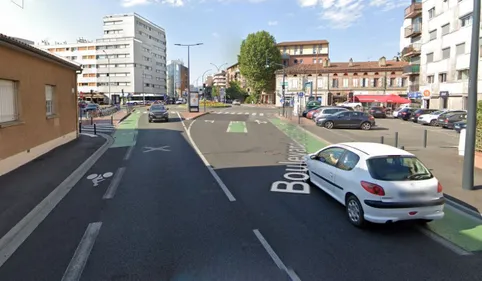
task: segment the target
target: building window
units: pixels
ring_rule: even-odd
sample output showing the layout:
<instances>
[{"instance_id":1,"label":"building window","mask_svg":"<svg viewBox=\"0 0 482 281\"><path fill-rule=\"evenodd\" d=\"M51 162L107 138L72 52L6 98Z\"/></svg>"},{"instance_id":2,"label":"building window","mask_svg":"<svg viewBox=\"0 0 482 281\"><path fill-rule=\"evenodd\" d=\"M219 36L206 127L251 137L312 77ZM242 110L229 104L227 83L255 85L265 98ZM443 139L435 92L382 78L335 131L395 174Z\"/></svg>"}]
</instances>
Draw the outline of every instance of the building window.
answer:
<instances>
[{"instance_id":1,"label":"building window","mask_svg":"<svg viewBox=\"0 0 482 281\"><path fill-rule=\"evenodd\" d=\"M300 59L299 62L301 64L303 64L303 59Z\"/></svg>"},{"instance_id":2,"label":"building window","mask_svg":"<svg viewBox=\"0 0 482 281\"><path fill-rule=\"evenodd\" d=\"M447 82L447 73L440 73L439 76L439 81L440 83L444 83Z\"/></svg>"},{"instance_id":3,"label":"building window","mask_svg":"<svg viewBox=\"0 0 482 281\"><path fill-rule=\"evenodd\" d=\"M389 83L388 87L395 87L396 86L395 83L395 78L389 78Z\"/></svg>"},{"instance_id":4,"label":"building window","mask_svg":"<svg viewBox=\"0 0 482 281\"><path fill-rule=\"evenodd\" d=\"M434 75L431 75L427 76L427 83L431 84L434 83Z\"/></svg>"},{"instance_id":5,"label":"building window","mask_svg":"<svg viewBox=\"0 0 482 281\"><path fill-rule=\"evenodd\" d=\"M379 78L374 78L373 81L373 87L378 87L379 85Z\"/></svg>"},{"instance_id":6,"label":"building window","mask_svg":"<svg viewBox=\"0 0 482 281\"><path fill-rule=\"evenodd\" d=\"M446 24L441 27L442 31L441 30L442 36L443 36L449 33L450 31L450 24L448 24L450 23Z\"/></svg>"},{"instance_id":7,"label":"building window","mask_svg":"<svg viewBox=\"0 0 482 281\"><path fill-rule=\"evenodd\" d=\"M49 85L45 85L45 89L46 109L46 115L49 116L54 115L55 113L55 86Z\"/></svg>"},{"instance_id":8,"label":"building window","mask_svg":"<svg viewBox=\"0 0 482 281\"><path fill-rule=\"evenodd\" d=\"M17 102L18 92L17 82L9 80L0 80L0 123L10 122L18 120L18 110L17 106L18 106Z\"/></svg>"},{"instance_id":9,"label":"building window","mask_svg":"<svg viewBox=\"0 0 482 281\"><path fill-rule=\"evenodd\" d=\"M430 63L434 61L434 54L432 53L430 53L426 55L427 61L427 63Z\"/></svg>"},{"instance_id":10,"label":"building window","mask_svg":"<svg viewBox=\"0 0 482 281\"><path fill-rule=\"evenodd\" d=\"M295 58L294 63L297 64L298 62L297 58L296 60Z\"/></svg>"},{"instance_id":11,"label":"building window","mask_svg":"<svg viewBox=\"0 0 482 281\"><path fill-rule=\"evenodd\" d=\"M463 70L458 70L457 73L457 80L468 80L469 76L469 70L467 69Z\"/></svg>"},{"instance_id":12,"label":"building window","mask_svg":"<svg viewBox=\"0 0 482 281\"><path fill-rule=\"evenodd\" d=\"M465 43L460 44L456 45L456 55L461 55L465 54Z\"/></svg>"},{"instance_id":13,"label":"building window","mask_svg":"<svg viewBox=\"0 0 482 281\"><path fill-rule=\"evenodd\" d=\"M343 86L344 88L348 88L349 84L349 80L346 78L344 78L343 81Z\"/></svg>"},{"instance_id":14,"label":"building window","mask_svg":"<svg viewBox=\"0 0 482 281\"><path fill-rule=\"evenodd\" d=\"M429 40L432 41L437 39L437 30L433 30L429 32Z\"/></svg>"},{"instance_id":15,"label":"building window","mask_svg":"<svg viewBox=\"0 0 482 281\"><path fill-rule=\"evenodd\" d=\"M460 18L460 26L463 27L469 26L472 25L473 16L471 12L470 14L464 16Z\"/></svg>"},{"instance_id":16,"label":"building window","mask_svg":"<svg viewBox=\"0 0 482 281\"><path fill-rule=\"evenodd\" d=\"M334 88L338 88L339 82L338 84L338 79L336 78L334 79L332 79L332 85L330 85Z\"/></svg>"},{"instance_id":17,"label":"building window","mask_svg":"<svg viewBox=\"0 0 482 281\"><path fill-rule=\"evenodd\" d=\"M358 79L354 78L352 80L352 84L354 88L358 87Z\"/></svg>"},{"instance_id":18,"label":"building window","mask_svg":"<svg viewBox=\"0 0 482 281\"><path fill-rule=\"evenodd\" d=\"M451 48L449 46L448 48L442 49L442 59L448 59L450 56L450 52Z\"/></svg>"},{"instance_id":19,"label":"building window","mask_svg":"<svg viewBox=\"0 0 482 281\"><path fill-rule=\"evenodd\" d=\"M431 19L435 17L435 7L432 8L428 10L429 19Z\"/></svg>"},{"instance_id":20,"label":"building window","mask_svg":"<svg viewBox=\"0 0 482 281\"><path fill-rule=\"evenodd\" d=\"M317 63L317 59L315 59L317 58L313 59L313 64L316 64Z\"/></svg>"}]
</instances>

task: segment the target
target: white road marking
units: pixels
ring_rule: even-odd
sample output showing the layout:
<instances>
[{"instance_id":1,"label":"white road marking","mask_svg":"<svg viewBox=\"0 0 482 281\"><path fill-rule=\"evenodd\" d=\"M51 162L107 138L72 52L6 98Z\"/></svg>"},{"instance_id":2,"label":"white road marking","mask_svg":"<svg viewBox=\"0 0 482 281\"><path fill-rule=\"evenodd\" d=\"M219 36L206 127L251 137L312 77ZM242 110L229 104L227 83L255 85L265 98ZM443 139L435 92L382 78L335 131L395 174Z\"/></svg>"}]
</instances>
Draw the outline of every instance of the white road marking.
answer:
<instances>
[{"instance_id":1,"label":"white road marking","mask_svg":"<svg viewBox=\"0 0 482 281\"><path fill-rule=\"evenodd\" d=\"M267 121L264 121L256 120L254 121L258 124L267 124Z\"/></svg>"},{"instance_id":2,"label":"white road marking","mask_svg":"<svg viewBox=\"0 0 482 281\"><path fill-rule=\"evenodd\" d=\"M459 247L448 240L447 240L435 233L426 228L422 227L417 227L418 230L431 239L445 247L455 253L459 255L467 256L468 255L473 255L473 253L467 251Z\"/></svg>"},{"instance_id":3,"label":"white road marking","mask_svg":"<svg viewBox=\"0 0 482 281\"><path fill-rule=\"evenodd\" d=\"M146 149L142 152L146 153L154 151L162 151L167 152L172 151L169 148L169 146L155 147L147 147L147 146L143 148Z\"/></svg>"},{"instance_id":4,"label":"white road marking","mask_svg":"<svg viewBox=\"0 0 482 281\"><path fill-rule=\"evenodd\" d=\"M76 281L80 280L81 276L86 264L97 237L100 231L102 224L101 222L96 222L88 225L88 226L75 252L73 257L68 266L61 280L62 281Z\"/></svg>"},{"instance_id":5,"label":"white road marking","mask_svg":"<svg viewBox=\"0 0 482 281\"><path fill-rule=\"evenodd\" d=\"M97 135L86 133L80 133L80 135L83 135L88 136L93 138L97 137Z\"/></svg>"},{"instance_id":6,"label":"white road marking","mask_svg":"<svg viewBox=\"0 0 482 281\"><path fill-rule=\"evenodd\" d=\"M214 120L205 120L205 123L214 123Z\"/></svg>"},{"instance_id":7,"label":"white road marking","mask_svg":"<svg viewBox=\"0 0 482 281\"><path fill-rule=\"evenodd\" d=\"M185 130L191 144L194 149L205 165L209 171L230 201L232 202L236 201L235 197L232 194L222 180L218 175L199 149L195 143L191 135L190 131L192 126L195 122L197 120L193 120L189 126L189 128L186 127L184 122L181 118L181 122L184 129Z\"/></svg>"},{"instance_id":8,"label":"white road marking","mask_svg":"<svg viewBox=\"0 0 482 281\"><path fill-rule=\"evenodd\" d=\"M245 112L245 115L249 115L249 112Z\"/></svg>"},{"instance_id":9,"label":"white road marking","mask_svg":"<svg viewBox=\"0 0 482 281\"><path fill-rule=\"evenodd\" d=\"M237 114L235 112L231 112L231 115Z\"/></svg>"},{"instance_id":10,"label":"white road marking","mask_svg":"<svg viewBox=\"0 0 482 281\"><path fill-rule=\"evenodd\" d=\"M244 114L241 112L236 113L239 115L240 115Z\"/></svg>"},{"instance_id":11,"label":"white road marking","mask_svg":"<svg viewBox=\"0 0 482 281\"><path fill-rule=\"evenodd\" d=\"M38 226L57 205L84 176L86 172L90 169L113 143L115 141L111 136L100 134L103 137L108 141L83 163L32 210L6 234L0 239L0 268L23 243Z\"/></svg>"},{"instance_id":12,"label":"white road marking","mask_svg":"<svg viewBox=\"0 0 482 281\"><path fill-rule=\"evenodd\" d=\"M119 168L115 174L115 175L105 193L103 197L103 199L112 199L114 196L118 187L125 172L126 168L127 167L122 167L120 168Z\"/></svg>"},{"instance_id":13,"label":"white road marking","mask_svg":"<svg viewBox=\"0 0 482 281\"><path fill-rule=\"evenodd\" d=\"M113 174L112 172L106 172L106 173L98 175L99 174L92 174L86 177L87 179L92 180L93 184L93 186L98 186L100 182L104 181L105 179L109 178L114 175Z\"/></svg>"},{"instance_id":14,"label":"white road marking","mask_svg":"<svg viewBox=\"0 0 482 281\"><path fill-rule=\"evenodd\" d=\"M264 113L260 113L260 116L264 116Z\"/></svg>"},{"instance_id":15,"label":"white road marking","mask_svg":"<svg viewBox=\"0 0 482 281\"><path fill-rule=\"evenodd\" d=\"M252 113L252 116L256 116L257 113Z\"/></svg>"},{"instance_id":16,"label":"white road marking","mask_svg":"<svg viewBox=\"0 0 482 281\"><path fill-rule=\"evenodd\" d=\"M262 245L268 253L278 267L280 269L284 271L289 277L291 281L301 281L301 280L292 269L288 269L279 257L259 231L258 229L254 229L253 231L256 236Z\"/></svg>"},{"instance_id":17,"label":"white road marking","mask_svg":"<svg viewBox=\"0 0 482 281\"><path fill-rule=\"evenodd\" d=\"M130 146L125 155L124 159L125 161L129 160L132 154L132 152L135 146Z\"/></svg>"}]
</instances>

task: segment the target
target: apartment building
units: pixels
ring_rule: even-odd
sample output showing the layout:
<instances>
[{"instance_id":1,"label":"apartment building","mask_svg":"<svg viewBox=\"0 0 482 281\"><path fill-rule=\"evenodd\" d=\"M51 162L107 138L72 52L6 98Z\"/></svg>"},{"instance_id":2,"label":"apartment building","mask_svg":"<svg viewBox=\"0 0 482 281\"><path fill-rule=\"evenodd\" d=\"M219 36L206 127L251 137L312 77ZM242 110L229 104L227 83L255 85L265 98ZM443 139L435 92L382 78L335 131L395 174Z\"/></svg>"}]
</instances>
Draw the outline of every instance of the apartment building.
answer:
<instances>
[{"instance_id":1,"label":"apartment building","mask_svg":"<svg viewBox=\"0 0 482 281\"><path fill-rule=\"evenodd\" d=\"M359 102L373 102L377 99L372 96L389 95L395 95L406 97L407 79L403 74L404 67L408 66L408 62L398 61L390 61L383 57L377 61L355 62L351 59L347 62L339 62L331 63L328 58L320 67L314 64L308 64L304 65L300 64L292 66L286 68L285 87L285 103L289 103L293 99L298 97L298 93L304 92L305 97L312 96L321 101L322 105L329 105L350 100L353 96L357 96ZM283 105L282 99L283 69L276 71L276 84L275 103L278 107Z\"/></svg>"},{"instance_id":2,"label":"apartment building","mask_svg":"<svg viewBox=\"0 0 482 281\"><path fill-rule=\"evenodd\" d=\"M213 75L213 86L224 88L227 86L226 79L226 71L222 71Z\"/></svg>"},{"instance_id":3,"label":"apartment building","mask_svg":"<svg viewBox=\"0 0 482 281\"><path fill-rule=\"evenodd\" d=\"M103 17L103 37L94 41L80 39L75 43L51 44L45 41L37 47L81 64L84 72L78 76L78 90L81 94L93 92L101 94L109 98L115 95L120 96L152 96L157 99L167 93L166 68L166 37L164 29L137 14L128 14L110 15Z\"/></svg>"},{"instance_id":4,"label":"apartment building","mask_svg":"<svg viewBox=\"0 0 482 281\"><path fill-rule=\"evenodd\" d=\"M431 108L440 109L444 108L455 109L466 109L468 94L468 70L470 66L470 51L472 28L473 0L424 0L422 6L423 18L421 60L422 69L421 74L422 81L421 90L425 98L424 106ZM479 64L478 88L482 90L482 72ZM482 98L480 93L478 99Z\"/></svg>"},{"instance_id":5,"label":"apartment building","mask_svg":"<svg viewBox=\"0 0 482 281\"><path fill-rule=\"evenodd\" d=\"M329 55L329 42L325 40L312 40L310 41L298 41L282 42L277 44L278 47L282 55L283 63L286 66L290 66L300 64L321 64L328 59Z\"/></svg>"},{"instance_id":6,"label":"apartment building","mask_svg":"<svg viewBox=\"0 0 482 281\"><path fill-rule=\"evenodd\" d=\"M235 81L233 82L238 82L241 88L245 88L247 87L247 83L245 78L241 75L239 67L239 63L235 63L227 68L226 71L226 83L228 86L230 82Z\"/></svg>"},{"instance_id":7,"label":"apartment building","mask_svg":"<svg viewBox=\"0 0 482 281\"><path fill-rule=\"evenodd\" d=\"M420 91L420 70L422 38L422 0L411 0L411 4L406 9L405 7L403 25L401 29L400 40L400 55L402 60L410 63L404 68L403 72L407 79L407 87L408 97L417 100L422 100L422 94Z\"/></svg>"},{"instance_id":8,"label":"apartment building","mask_svg":"<svg viewBox=\"0 0 482 281\"><path fill-rule=\"evenodd\" d=\"M188 88L187 75L188 77L188 67L184 66L184 62L180 60L171 60L167 66L167 95L171 97L177 97L181 96L182 92Z\"/></svg>"}]
</instances>

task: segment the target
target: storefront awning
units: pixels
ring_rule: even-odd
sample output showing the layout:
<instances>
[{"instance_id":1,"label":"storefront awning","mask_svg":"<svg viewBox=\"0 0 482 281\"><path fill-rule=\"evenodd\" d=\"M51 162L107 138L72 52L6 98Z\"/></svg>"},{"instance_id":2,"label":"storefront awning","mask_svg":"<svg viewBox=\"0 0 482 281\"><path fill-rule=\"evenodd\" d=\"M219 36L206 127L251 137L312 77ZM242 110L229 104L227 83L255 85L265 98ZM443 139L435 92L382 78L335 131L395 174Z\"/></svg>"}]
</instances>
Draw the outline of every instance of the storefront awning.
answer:
<instances>
[{"instance_id":1,"label":"storefront awning","mask_svg":"<svg viewBox=\"0 0 482 281\"><path fill-rule=\"evenodd\" d=\"M412 102L408 99L403 98L397 95L391 95L357 95L354 97L354 101L357 102L373 102L390 103L403 104L410 103Z\"/></svg>"}]
</instances>

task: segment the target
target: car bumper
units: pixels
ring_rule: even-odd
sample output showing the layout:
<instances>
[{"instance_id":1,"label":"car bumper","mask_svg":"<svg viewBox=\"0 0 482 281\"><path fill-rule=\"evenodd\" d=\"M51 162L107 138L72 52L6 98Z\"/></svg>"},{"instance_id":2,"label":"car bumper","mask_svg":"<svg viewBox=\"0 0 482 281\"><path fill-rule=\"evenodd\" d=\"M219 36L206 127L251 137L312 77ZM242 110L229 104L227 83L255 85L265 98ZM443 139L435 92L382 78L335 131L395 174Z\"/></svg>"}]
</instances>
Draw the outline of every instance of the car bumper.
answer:
<instances>
[{"instance_id":1,"label":"car bumper","mask_svg":"<svg viewBox=\"0 0 482 281\"><path fill-rule=\"evenodd\" d=\"M153 121L161 121L168 120L169 118L169 116L167 115L165 116L149 116L149 119Z\"/></svg>"},{"instance_id":2,"label":"car bumper","mask_svg":"<svg viewBox=\"0 0 482 281\"><path fill-rule=\"evenodd\" d=\"M426 125L430 124L430 120L421 119L417 119L417 123Z\"/></svg>"},{"instance_id":3,"label":"car bumper","mask_svg":"<svg viewBox=\"0 0 482 281\"><path fill-rule=\"evenodd\" d=\"M410 220L436 220L444 218L444 197L436 200L422 204L387 203L376 201L363 201L364 217L365 219L373 223L382 223L403 221ZM414 214L410 213L417 212ZM379 202L379 204L375 203Z\"/></svg>"}]
</instances>

